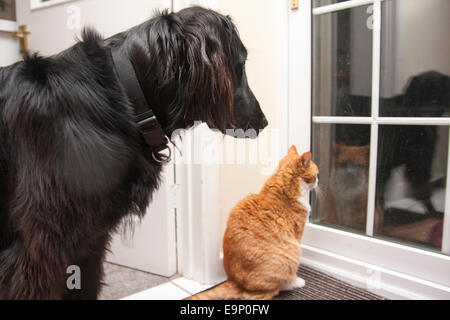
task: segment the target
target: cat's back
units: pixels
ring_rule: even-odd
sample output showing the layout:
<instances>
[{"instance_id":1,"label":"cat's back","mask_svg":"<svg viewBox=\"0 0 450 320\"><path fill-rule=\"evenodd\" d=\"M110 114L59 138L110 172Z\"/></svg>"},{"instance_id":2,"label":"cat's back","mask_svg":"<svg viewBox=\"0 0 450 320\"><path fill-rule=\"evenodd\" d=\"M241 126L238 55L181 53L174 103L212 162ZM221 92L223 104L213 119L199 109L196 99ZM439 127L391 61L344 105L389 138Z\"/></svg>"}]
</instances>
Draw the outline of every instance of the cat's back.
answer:
<instances>
[{"instance_id":1,"label":"cat's back","mask_svg":"<svg viewBox=\"0 0 450 320\"><path fill-rule=\"evenodd\" d=\"M278 199L274 198L270 199L262 194L251 194L239 202L230 213L223 241L223 263L228 279L233 281L242 287L251 290L256 281L263 282L266 276L272 274L272 270L286 270L282 273L288 275L297 269L300 248L293 221L286 219L289 214ZM272 283L278 279L268 279L268 283Z\"/></svg>"},{"instance_id":2,"label":"cat's back","mask_svg":"<svg viewBox=\"0 0 450 320\"><path fill-rule=\"evenodd\" d=\"M281 234L285 234L293 230L292 221L288 220L289 212L294 209L286 205L277 198L271 198L261 193L257 194L250 194L240 201L232 210L228 218L227 226L224 237L224 245L226 242L235 243L251 239L260 239L268 240L274 237L278 238Z\"/></svg>"},{"instance_id":3,"label":"cat's back","mask_svg":"<svg viewBox=\"0 0 450 320\"><path fill-rule=\"evenodd\" d=\"M271 211L264 199L260 194L249 194L243 199L234 207L230 213L228 220L228 224L234 224L245 223L247 228L249 223L255 223L261 220L266 215Z\"/></svg>"}]
</instances>

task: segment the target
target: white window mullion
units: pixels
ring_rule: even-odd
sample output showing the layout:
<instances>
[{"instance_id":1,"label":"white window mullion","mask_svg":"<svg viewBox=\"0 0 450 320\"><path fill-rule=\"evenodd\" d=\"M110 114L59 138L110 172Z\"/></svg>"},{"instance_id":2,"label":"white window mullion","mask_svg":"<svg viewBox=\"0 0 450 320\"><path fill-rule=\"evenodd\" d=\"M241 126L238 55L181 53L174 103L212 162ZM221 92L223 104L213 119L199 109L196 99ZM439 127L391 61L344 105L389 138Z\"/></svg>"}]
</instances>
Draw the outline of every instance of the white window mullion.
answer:
<instances>
[{"instance_id":1,"label":"white window mullion","mask_svg":"<svg viewBox=\"0 0 450 320\"><path fill-rule=\"evenodd\" d=\"M378 125L372 123L371 127L370 150L369 164L368 195L367 205L366 226L366 235L370 236L374 236L375 207L376 188L377 168L378 142Z\"/></svg>"},{"instance_id":2,"label":"white window mullion","mask_svg":"<svg viewBox=\"0 0 450 320\"><path fill-rule=\"evenodd\" d=\"M357 7L371 4L375 1L373 0L351 0L347 1L334 4L323 6L316 8L313 9L313 15L319 15L338 11ZM378 1L382 1L384 0L380 0ZM374 0L377 1L379 0Z\"/></svg>"},{"instance_id":3,"label":"white window mullion","mask_svg":"<svg viewBox=\"0 0 450 320\"><path fill-rule=\"evenodd\" d=\"M313 123L337 124L372 124L373 122L373 118L369 117L358 117L336 116L314 116L313 119Z\"/></svg>"},{"instance_id":4,"label":"white window mullion","mask_svg":"<svg viewBox=\"0 0 450 320\"><path fill-rule=\"evenodd\" d=\"M372 66L372 87L371 110L372 118L374 121L371 125L370 152L369 165L369 175L368 198L367 205L366 228L366 235L370 236L374 236L375 207L377 170L378 140L378 127L377 120L379 116L380 76L381 46L381 0L375 0L373 3L373 23Z\"/></svg>"},{"instance_id":5,"label":"white window mullion","mask_svg":"<svg viewBox=\"0 0 450 320\"><path fill-rule=\"evenodd\" d=\"M375 118L371 117L361 117L339 116L313 116L313 123L343 124L367 124L390 125L413 125L436 126L450 126L450 118L448 117L405 117L379 117Z\"/></svg>"},{"instance_id":6,"label":"white window mullion","mask_svg":"<svg viewBox=\"0 0 450 320\"><path fill-rule=\"evenodd\" d=\"M444 125L446 126L450 125L450 118L446 117L439 118L435 117L436 118L426 117L413 117L415 118L409 117L380 117L375 121L379 124L390 125L421 125L430 126L428 125L437 126Z\"/></svg>"},{"instance_id":7,"label":"white window mullion","mask_svg":"<svg viewBox=\"0 0 450 320\"><path fill-rule=\"evenodd\" d=\"M446 189L445 206L444 215L443 228L442 239L442 246L441 251L445 254L450 254L450 127L449 129L449 136L448 157L447 166Z\"/></svg>"},{"instance_id":8,"label":"white window mullion","mask_svg":"<svg viewBox=\"0 0 450 320\"><path fill-rule=\"evenodd\" d=\"M381 52L381 0L374 0L373 5L373 31L372 66L372 96L371 101L372 113L372 119L377 120L379 116L379 102L380 92Z\"/></svg>"}]
</instances>

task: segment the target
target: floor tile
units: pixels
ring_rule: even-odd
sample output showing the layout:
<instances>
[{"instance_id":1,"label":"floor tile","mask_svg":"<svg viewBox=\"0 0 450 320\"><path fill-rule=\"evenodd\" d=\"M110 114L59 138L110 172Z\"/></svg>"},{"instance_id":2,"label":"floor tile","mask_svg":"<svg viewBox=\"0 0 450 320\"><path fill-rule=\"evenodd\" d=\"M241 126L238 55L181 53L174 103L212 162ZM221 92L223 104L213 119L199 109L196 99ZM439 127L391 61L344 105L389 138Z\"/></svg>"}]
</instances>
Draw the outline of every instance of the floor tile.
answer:
<instances>
[{"instance_id":1,"label":"floor tile","mask_svg":"<svg viewBox=\"0 0 450 320\"><path fill-rule=\"evenodd\" d=\"M182 289L176 285L170 282L168 282L150 289L140 292L122 299L123 300L181 300L186 298L190 296L190 293Z\"/></svg>"}]
</instances>

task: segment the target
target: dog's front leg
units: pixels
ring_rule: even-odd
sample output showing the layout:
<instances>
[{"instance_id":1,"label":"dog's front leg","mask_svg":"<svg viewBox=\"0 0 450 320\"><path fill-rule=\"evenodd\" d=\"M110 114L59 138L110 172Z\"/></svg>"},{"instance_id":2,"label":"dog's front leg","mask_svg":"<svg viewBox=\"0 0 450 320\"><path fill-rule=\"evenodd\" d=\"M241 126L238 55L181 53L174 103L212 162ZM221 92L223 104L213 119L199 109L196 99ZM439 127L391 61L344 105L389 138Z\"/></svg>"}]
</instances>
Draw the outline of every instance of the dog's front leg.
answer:
<instances>
[{"instance_id":1,"label":"dog's front leg","mask_svg":"<svg viewBox=\"0 0 450 320\"><path fill-rule=\"evenodd\" d=\"M37 240L33 247L27 247L21 239L17 239L10 247L0 253L0 299L15 300L23 300L40 299L44 300L55 299L60 299L65 284L60 280L64 278L64 272L61 263L57 263L54 260L58 254L53 248L49 251L38 250L38 247L48 245L46 239ZM47 251L47 256L42 254Z\"/></svg>"},{"instance_id":2,"label":"dog's front leg","mask_svg":"<svg viewBox=\"0 0 450 320\"><path fill-rule=\"evenodd\" d=\"M103 265L105 258L106 247L108 246L109 235L107 236L100 237L90 245L89 250L89 256L81 261L76 262L76 264L79 268L81 277L80 282L80 288L67 288L63 298L65 300L95 300L97 299L101 289L101 281L103 277Z\"/></svg>"}]
</instances>

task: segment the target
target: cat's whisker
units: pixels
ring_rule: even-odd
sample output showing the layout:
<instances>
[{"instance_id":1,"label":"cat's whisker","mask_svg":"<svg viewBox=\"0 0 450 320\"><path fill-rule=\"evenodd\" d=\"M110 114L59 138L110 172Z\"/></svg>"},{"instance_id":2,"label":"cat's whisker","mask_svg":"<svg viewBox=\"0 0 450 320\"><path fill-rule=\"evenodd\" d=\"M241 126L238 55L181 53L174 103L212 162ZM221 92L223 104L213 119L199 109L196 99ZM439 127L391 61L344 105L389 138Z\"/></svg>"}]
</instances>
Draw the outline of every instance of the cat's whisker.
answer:
<instances>
[{"instance_id":1,"label":"cat's whisker","mask_svg":"<svg viewBox=\"0 0 450 320\"><path fill-rule=\"evenodd\" d=\"M326 196L326 191L323 190L327 190L321 187L320 182L315 189L314 188L314 192L313 190L314 194L319 200L323 200Z\"/></svg>"}]
</instances>

